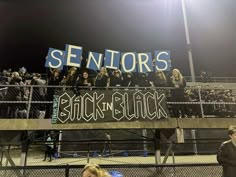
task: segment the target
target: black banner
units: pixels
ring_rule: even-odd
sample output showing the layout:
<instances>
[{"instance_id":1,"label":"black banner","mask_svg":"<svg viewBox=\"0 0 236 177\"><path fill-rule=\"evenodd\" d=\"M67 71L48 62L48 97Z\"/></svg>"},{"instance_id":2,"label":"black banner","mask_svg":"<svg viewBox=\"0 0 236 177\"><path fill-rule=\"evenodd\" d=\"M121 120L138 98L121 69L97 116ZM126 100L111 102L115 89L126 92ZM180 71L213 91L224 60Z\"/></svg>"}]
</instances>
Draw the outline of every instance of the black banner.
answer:
<instances>
[{"instance_id":1,"label":"black banner","mask_svg":"<svg viewBox=\"0 0 236 177\"><path fill-rule=\"evenodd\" d=\"M168 111L166 103L166 97L164 91L146 90L80 90L80 95L77 95L72 92L67 91L59 93L54 96L52 123L56 123L60 124L67 123L73 123L86 122L90 123L99 122L106 122L129 121L147 121L158 120L162 118L167 118L168 114Z\"/></svg>"}]
</instances>

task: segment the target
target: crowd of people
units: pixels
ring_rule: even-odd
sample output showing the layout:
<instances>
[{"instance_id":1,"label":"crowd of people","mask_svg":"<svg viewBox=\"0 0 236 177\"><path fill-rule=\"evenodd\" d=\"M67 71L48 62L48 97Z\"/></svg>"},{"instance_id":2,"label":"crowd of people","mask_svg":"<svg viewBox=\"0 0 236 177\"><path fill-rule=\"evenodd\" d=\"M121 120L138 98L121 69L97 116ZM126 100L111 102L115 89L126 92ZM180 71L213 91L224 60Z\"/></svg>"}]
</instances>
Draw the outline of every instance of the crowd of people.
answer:
<instances>
[{"instance_id":1,"label":"crowd of people","mask_svg":"<svg viewBox=\"0 0 236 177\"><path fill-rule=\"evenodd\" d=\"M200 105L194 103L201 101L203 102L202 106L204 111L203 113L207 116L220 117L234 117L236 114L236 97L233 93L233 90L229 89L225 89L221 86L215 88L209 87L211 86L206 85L199 90L199 88L190 87L185 89L185 96L184 100L186 101L188 105L183 108L185 108L185 112L187 116L198 117L202 117L202 114Z\"/></svg>"},{"instance_id":2,"label":"crowd of people","mask_svg":"<svg viewBox=\"0 0 236 177\"><path fill-rule=\"evenodd\" d=\"M61 71L57 69L48 69L45 75L37 73L28 73L26 68L22 67L17 71L5 70L1 73L0 82L0 100L7 103L1 103L0 113L0 117L11 118L37 118L41 117L50 118L52 113L52 103L40 104L40 101L53 101L53 96L57 90L54 86L60 86L69 89L78 95L81 88L118 88L125 87L142 89L151 88L166 89L165 93L167 97L169 111L170 113L170 117L177 117L181 118L186 117L202 117L203 112L201 110L200 101L215 103L216 104L203 104L204 112L205 115L223 116L224 115L231 117L235 116L236 104L225 104L225 102L236 102L236 98L232 90L205 88L200 90L200 94L198 87L186 87L186 81L180 70L174 69L170 72L157 71L150 73L122 73L119 69L113 70L102 67L98 73L90 70L82 70L75 67L71 67L65 71ZM27 100L31 99L32 103L28 112ZM21 101L20 103L13 101ZM21 102L25 100L25 104ZM179 101L179 105L175 103Z\"/></svg>"}]
</instances>

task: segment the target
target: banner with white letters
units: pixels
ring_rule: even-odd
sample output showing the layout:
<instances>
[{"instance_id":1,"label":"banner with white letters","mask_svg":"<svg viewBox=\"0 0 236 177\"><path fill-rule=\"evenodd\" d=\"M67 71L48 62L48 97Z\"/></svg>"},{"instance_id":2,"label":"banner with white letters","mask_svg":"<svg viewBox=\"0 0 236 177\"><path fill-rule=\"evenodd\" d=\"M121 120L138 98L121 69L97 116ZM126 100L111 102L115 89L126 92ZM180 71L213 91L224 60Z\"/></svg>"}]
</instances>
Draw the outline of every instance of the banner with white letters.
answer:
<instances>
[{"instance_id":1,"label":"banner with white letters","mask_svg":"<svg viewBox=\"0 0 236 177\"><path fill-rule=\"evenodd\" d=\"M98 90L100 89L92 90L82 89L77 95L70 91L61 92L55 95L54 96L52 123L57 124L87 122L87 123L104 122L134 121L152 121L157 120L168 117L168 110L167 108L165 92L160 90Z\"/></svg>"}]
</instances>

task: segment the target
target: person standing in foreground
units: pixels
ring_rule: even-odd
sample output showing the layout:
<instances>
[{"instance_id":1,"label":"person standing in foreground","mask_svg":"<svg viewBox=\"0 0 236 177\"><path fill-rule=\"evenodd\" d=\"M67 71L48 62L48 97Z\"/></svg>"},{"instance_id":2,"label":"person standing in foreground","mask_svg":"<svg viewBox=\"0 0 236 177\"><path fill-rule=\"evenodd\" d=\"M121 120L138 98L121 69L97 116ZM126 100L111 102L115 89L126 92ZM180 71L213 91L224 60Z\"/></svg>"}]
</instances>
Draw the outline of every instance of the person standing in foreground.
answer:
<instances>
[{"instance_id":1,"label":"person standing in foreground","mask_svg":"<svg viewBox=\"0 0 236 177\"><path fill-rule=\"evenodd\" d=\"M230 140L226 141L222 143L218 150L217 156L217 160L219 163L219 164L223 166L223 177L235 177L236 173L236 126L230 126L228 130L228 135L229 133Z\"/></svg>"}]
</instances>

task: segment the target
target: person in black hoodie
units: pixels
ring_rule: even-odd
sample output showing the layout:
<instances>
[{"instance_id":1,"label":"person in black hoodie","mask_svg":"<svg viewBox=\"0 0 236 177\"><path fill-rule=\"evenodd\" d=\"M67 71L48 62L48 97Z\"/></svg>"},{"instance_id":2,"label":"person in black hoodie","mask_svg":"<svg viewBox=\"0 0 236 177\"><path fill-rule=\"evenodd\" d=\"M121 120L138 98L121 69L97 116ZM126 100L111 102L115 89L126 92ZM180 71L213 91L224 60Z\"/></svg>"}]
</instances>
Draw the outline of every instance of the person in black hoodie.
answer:
<instances>
[{"instance_id":1,"label":"person in black hoodie","mask_svg":"<svg viewBox=\"0 0 236 177\"><path fill-rule=\"evenodd\" d=\"M228 134L230 138L230 140L223 142L220 146L218 150L217 156L217 160L219 163L219 164L223 166L223 177L235 177L236 171L236 126L230 126L228 130Z\"/></svg>"},{"instance_id":2,"label":"person in black hoodie","mask_svg":"<svg viewBox=\"0 0 236 177\"><path fill-rule=\"evenodd\" d=\"M117 69L113 71L111 76L110 77L110 86L113 87L117 87L122 86L123 80L122 74L120 70L118 69Z\"/></svg>"},{"instance_id":3,"label":"person in black hoodie","mask_svg":"<svg viewBox=\"0 0 236 177\"><path fill-rule=\"evenodd\" d=\"M135 82L133 76L134 75L130 72L126 73L123 74L123 79L122 86L127 87L134 87L135 86Z\"/></svg>"},{"instance_id":4,"label":"person in black hoodie","mask_svg":"<svg viewBox=\"0 0 236 177\"><path fill-rule=\"evenodd\" d=\"M151 87L151 82L149 81L147 73L140 73L138 78L139 80L135 83L140 87Z\"/></svg>"}]
</instances>

